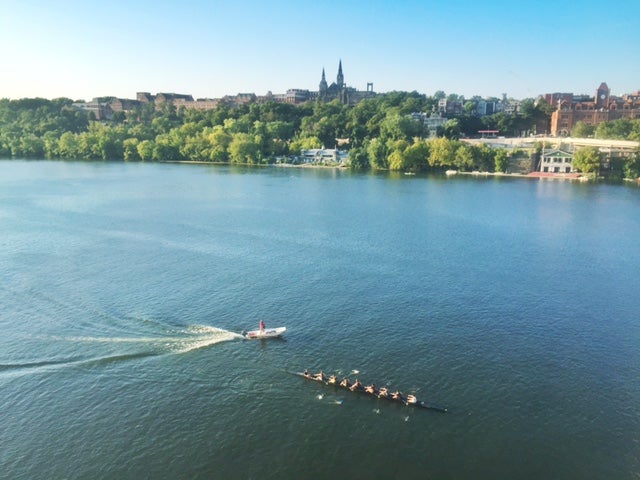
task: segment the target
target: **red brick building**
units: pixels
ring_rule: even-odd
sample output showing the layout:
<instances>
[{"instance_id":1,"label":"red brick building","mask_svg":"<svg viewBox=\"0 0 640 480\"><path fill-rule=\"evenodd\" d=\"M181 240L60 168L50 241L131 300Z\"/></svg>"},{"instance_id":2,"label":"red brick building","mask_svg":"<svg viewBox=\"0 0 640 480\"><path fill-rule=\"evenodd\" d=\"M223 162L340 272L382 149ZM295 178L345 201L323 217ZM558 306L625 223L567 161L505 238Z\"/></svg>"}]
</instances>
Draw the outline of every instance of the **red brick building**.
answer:
<instances>
[{"instance_id":1,"label":"red brick building","mask_svg":"<svg viewBox=\"0 0 640 480\"><path fill-rule=\"evenodd\" d=\"M640 119L640 91L632 94L626 94L621 97L611 96L609 87L603 82L598 88L593 98L576 97L572 94L548 94L544 96L556 104L557 108L551 115L551 136L568 136L575 125L580 121L595 126L602 122L615 120L623 118L630 119Z\"/></svg>"}]
</instances>

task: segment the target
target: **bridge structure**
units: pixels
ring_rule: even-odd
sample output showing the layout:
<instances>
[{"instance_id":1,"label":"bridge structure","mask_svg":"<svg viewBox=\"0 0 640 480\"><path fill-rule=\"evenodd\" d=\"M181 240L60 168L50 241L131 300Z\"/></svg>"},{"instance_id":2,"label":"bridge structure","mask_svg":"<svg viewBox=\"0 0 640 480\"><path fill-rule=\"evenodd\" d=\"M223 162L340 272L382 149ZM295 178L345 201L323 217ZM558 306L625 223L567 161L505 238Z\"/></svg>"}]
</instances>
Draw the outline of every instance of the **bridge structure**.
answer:
<instances>
[{"instance_id":1,"label":"bridge structure","mask_svg":"<svg viewBox=\"0 0 640 480\"><path fill-rule=\"evenodd\" d=\"M640 142L623 140L583 138L540 136L534 136L532 137L497 137L474 139L460 139L463 141L472 144L486 144L491 147L512 149L519 148L533 148L536 143L542 143L547 148L557 148L561 146L568 147L572 150L576 150L580 148L590 146L599 148L601 152L613 154L628 154L640 150Z\"/></svg>"}]
</instances>

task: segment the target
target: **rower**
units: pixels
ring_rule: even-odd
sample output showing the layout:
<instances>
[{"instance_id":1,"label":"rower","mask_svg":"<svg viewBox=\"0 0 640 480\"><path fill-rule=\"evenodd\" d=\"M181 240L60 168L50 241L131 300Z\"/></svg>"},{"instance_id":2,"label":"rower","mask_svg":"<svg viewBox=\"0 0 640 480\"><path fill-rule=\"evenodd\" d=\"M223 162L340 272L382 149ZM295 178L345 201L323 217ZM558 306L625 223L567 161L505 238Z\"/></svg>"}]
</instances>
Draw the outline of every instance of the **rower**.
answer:
<instances>
[{"instance_id":1,"label":"rower","mask_svg":"<svg viewBox=\"0 0 640 480\"><path fill-rule=\"evenodd\" d=\"M362 388L362 386L361 382L357 379L356 380L349 388L351 391L355 391Z\"/></svg>"},{"instance_id":2,"label":"rower","mask_svg":"<svg viewBox=\"0 0 640 480\"><path fill-rule=\"evenodd\" d=\"M322 370L314 376L314 379L318 381L323 381L325 380L325 376Z\"/></svg>"},{"instance_id":3,"label":"rower","mask_svg":"<svg viewBox=\"0 0 640 480\"><path fill-rule=\"evenodd\" d=\"M394 400L402 400L402 396L400 392L397 390L391 394L391 398Z\"/></svg>"},{"instance_id":4,"label":"rower","mask_svg":"<svg viewBox=\"0 0 640 480\"><path fill-rule=\"evenodd\" d=\"M346 388L350 388L350 382L348 378L346 377L344 377L340 383L339 385L342 387Z\"/></svg>"},{"instance_id":5,"label":"rower","mask_svg":"<svg viewBox=\"0 0 640 480\"><path fill-rule=\"evenodd\" d=\"M309 371L307 370L309 369L305 369L305 372L304 370L303 376L307 378L311 378L311 375Z\"/></svg>"},{"instance_id":6,"label":"rower","mask_svg":"<svg viewBox=\"0 0 640 480\"><path fill-rule=\"evenodd\" d=\"M337 377L334 375L330 375L328 379L327 383L331 385L336 385L337 383Z\"/></svg>"},{"instance_id":7,"label":"rower","mask_svg":"<svg viewBox=\"0 0 640 480\"><path fill-rule=\"evenodd\" d=\"M417 403L417 399L414 395L410 394L407 397L406 403L409 404L415 404Z\"/></svg>"},{"instance_id":8,"label":"rower","mask_svg":"<svg viewBox=\"0 0 640 480\"><path fill-rule=\"evenodd\" d=\"M365 392L370 394L375 395L376 391L376 389L375 384L372 384L365 387Z\"/></svg>"},{"instance_id":9,"label":"rower","mask_svg":"<svg viewBox=\"0 0 640 480\"><path fill-rule=\"evenodd\" d=\"M387 398L388 396L388 391L387 387L381 387L378 392L378 398Z\"/></svg>"}]
</instances>

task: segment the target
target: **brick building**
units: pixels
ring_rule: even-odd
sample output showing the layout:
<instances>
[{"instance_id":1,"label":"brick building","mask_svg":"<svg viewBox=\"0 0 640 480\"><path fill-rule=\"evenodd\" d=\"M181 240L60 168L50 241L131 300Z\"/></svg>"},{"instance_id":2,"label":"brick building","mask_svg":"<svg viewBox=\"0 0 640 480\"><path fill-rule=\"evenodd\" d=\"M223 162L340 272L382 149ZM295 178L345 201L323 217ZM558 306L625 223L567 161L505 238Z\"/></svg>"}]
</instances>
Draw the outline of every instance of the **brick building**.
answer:
<instances>
[{"instance_id":1,"label":"brick building","mask_svg":"<svg viewBox=\"0 0 640 480\"><path fill-rule=\"evenodd\" d=\"M629 119L640 119L640 92L626 94L621 97L612 96L609 87L603 82L597 89L594 97L576 96L572 94L562 93L548 94L544 96L551 104L555 103L557 108L551 115L551 136L568 136L575 125L580 121L590 125L596 126L600 123L624 118Z\"/></svg>"}]
</instances>

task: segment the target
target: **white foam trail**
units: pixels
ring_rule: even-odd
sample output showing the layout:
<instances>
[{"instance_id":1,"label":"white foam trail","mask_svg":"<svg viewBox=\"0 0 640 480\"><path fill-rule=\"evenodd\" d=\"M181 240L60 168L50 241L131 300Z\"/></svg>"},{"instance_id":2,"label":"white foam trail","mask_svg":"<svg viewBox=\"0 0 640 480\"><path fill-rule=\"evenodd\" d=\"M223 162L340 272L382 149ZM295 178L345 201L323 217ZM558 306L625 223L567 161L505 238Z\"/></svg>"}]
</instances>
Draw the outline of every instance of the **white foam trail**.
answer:
<instances>
[{"instance_id":1,"label":"white foam trail","mask_svg":"<svg viewBox=\"0 0 640 480\"><path fill-rule=\"evenodd\" d=\"M191 325L182 330L171 332L171 336L165 335L138 337L80 336L54 336L48 337L55 340L75 342L115 344L116 343L143 344L165 350L171 353L184 353L219 343L243 338L242 335L218 328L204 325Z\"/></svg>"},{"instance_id":2,"label":"white foam trail","mask_svg":"<svg viewBox=\"0 0 640 480\"><path fill-rule=\"evenodd\" d=\"M174 353L184 353L219 343L236 339L241 339L244 337L239 334L212 327L198 326L192 330L196 332L202 332L188 337L183 337L171 339L173 342L168 344L169 350Z\"/></svg>"}]
</instances>

